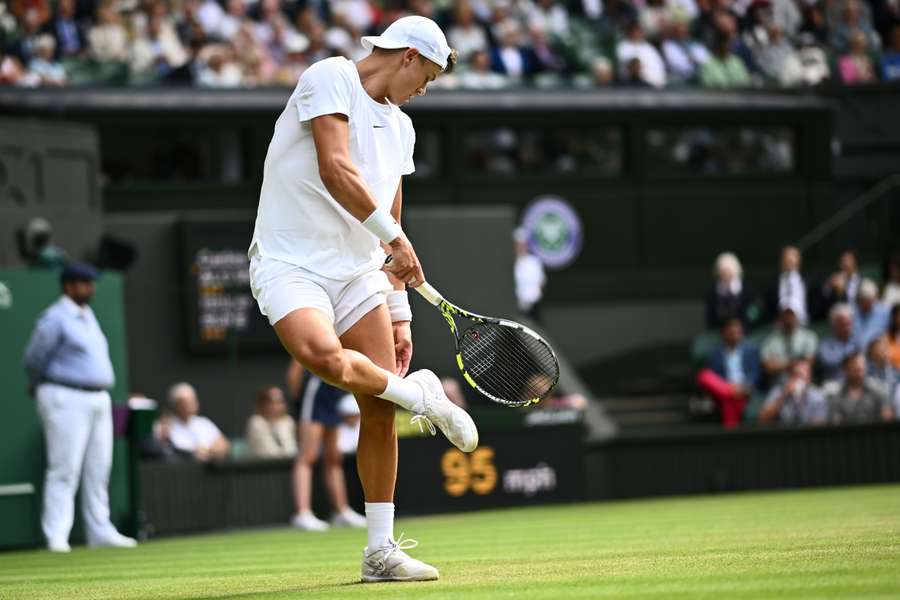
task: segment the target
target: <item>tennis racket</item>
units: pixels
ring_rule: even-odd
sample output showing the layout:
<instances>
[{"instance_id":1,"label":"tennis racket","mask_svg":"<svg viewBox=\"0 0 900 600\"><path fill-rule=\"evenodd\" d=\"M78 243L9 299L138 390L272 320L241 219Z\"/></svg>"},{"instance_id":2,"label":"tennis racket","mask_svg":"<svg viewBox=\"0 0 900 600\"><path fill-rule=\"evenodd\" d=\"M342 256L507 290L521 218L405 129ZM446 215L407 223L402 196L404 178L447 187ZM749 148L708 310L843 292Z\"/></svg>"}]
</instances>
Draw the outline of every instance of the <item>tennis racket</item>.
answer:
<instances>
[{"instance_id":1,"label":"tennis racket","mask_svg":"<svg viewBox=\"0 0 900 600\"><path fill-rule=\"evenodd\" d=\"M484 316L469 312L447 301L433 286L426 282L413 288L431 304L438 308L449 326L455 340L457 365L464 379L477 391L494 402L508 406L519 407L537 403L549 395L558 382L560 370L557 357L550 345L532 330L514 321Z\"/></svg>"}]
</instances>

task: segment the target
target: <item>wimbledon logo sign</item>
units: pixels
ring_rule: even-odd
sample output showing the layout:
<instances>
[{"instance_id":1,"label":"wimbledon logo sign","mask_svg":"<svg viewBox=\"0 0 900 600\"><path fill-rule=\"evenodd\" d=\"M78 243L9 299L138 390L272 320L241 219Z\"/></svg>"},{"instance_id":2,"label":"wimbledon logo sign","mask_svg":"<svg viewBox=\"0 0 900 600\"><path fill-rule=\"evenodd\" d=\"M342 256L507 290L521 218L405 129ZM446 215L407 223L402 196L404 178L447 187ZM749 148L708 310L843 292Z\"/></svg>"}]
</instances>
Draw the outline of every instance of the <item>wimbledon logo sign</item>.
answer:
<instances>
[{"instance_id":1,"label":"wimbledon logo sign","mask_svg":"<svg viewBox=\"0 0 900 600\"><path fill-rule=\"evenodd\" d=\"M548 268L561 269L571 264L580 253L583 239L581 221L573 207L563 199L555 196L544 196L536 199L526 208L523 217L523 226L528 233L529 248Z\"/></svg>"}]
</instances>

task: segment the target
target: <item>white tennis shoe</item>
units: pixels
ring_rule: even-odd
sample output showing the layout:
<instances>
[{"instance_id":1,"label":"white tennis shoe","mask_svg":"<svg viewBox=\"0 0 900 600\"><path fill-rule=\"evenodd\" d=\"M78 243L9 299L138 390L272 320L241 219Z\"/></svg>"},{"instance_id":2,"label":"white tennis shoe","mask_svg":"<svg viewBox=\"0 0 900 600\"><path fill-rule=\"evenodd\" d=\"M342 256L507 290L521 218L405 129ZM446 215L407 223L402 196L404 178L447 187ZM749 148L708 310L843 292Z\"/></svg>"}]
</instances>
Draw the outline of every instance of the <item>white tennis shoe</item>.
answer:
<instances>
[{"instance_id":1,"label":"white tennis shoe","mask_svg":"<svg viewBox=\"0 0 900 600\"><path fill-rule=\"evenodd\" d=\"M431 434L435 435L435 426L440 429L450 442L464 452L471 452L478 446L478 433L476 425L470 416L465 410L451 402L444 393L440 379L431 370L423 369L410 374L406 379L417 383L423 388L423 399L413 410L414 415L410 421L418 425L423 432L423 423L427 426Z\"/></svg>"},{"instance_id":2,"label":"white tennis shoe","mask_svg":"<svg viewBox=\"0 0 900 600\"><path fill-rule=\"evenodd\" d=\"M416 547L419 542L409 539L403 539L402 533L396 541L391 540L384 546L370 553L368 547L363 550L362 573L361 578L363 582L408 581L424 581L437 580L439 576L438 570L434 567L407 555L404 550Z\"/></svg>"},{"instance_id":3,"label":"white tennis shoe","mask_svg":"<svg viewBox=\"0 0 900 600\"><path fill-rule=\"evenodd\" d=\"M312 512L307 511L295 514L291 520L291 526L297 529L308 531L325 531L330 528L329 524L326 522L317 518Z\"/></svg>"}]
</instances>

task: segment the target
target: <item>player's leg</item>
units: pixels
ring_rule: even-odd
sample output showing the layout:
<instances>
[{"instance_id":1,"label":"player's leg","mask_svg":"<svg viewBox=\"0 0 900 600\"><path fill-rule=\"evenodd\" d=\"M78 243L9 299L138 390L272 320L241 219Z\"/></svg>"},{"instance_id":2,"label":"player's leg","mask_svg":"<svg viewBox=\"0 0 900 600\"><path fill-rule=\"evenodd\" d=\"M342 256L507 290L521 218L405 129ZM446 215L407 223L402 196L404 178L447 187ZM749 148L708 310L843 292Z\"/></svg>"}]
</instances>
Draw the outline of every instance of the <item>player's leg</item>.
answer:
<instances>
[{"instance_id":1,"label":"player's leg","mask_svg":"<svg viewBox=\"0 0 900 600\"><path fill-rule=\"evenodd\" d=\"M311 506L314 467L320 456L323 428L322 424L313 421L305 420L298 425L299 435L299 451L294 464L293 477L294 493L296 513L291 522L294 527L305 530L314 531L322 531L328 529L328 523L317 518L313 512Z\"/></svg>"},{"instance_id":2,"label":"player's leg","mask_svg":"<svg viewBox=\"0 0 900 600\"><path fill-rule=\"evenodd\" d=\"M357 351L343 348L335 332L331 319L318 308L300 308L289 313L274 324L275 331L287 351L307 369L329 383L353 393L375 395L383 392L387 386L387 375L383 369L377 367L369 358Z\"/></svg>"},{"instance_id":3,"label":"player's leg","mask_svg":"<svg viewBox=\"0 0 900 600\"><path fill-rule=\"evenodd\" d=\"M355 394L360 410L360 431L357 455L358 470L367 502L392 502L396 476L397 454L397 442L394 418L394 404L371 394ZM341 336L340 341L344 347L364 354L370 358L374 364L386 370L394 370L395 362L392 327L386 305L381 304L366 314L346 332Z\"/></svg>"},{"instance_id":4,"label":"player's leg","mask_svg":"<svg viewBox=\"0 0 900 600\"><path fill-rule=\"evenodd\" d=\"M405 554L404 550L416 545L393 540L393 523L394 511L393 498L397 468L397 440L394 417L395 408L393 404L373 395L356 394L361 419L357 459L358 470L366 498L366 517L368 529L368 544L364 552L362 571L363 582L438 579L438 570ZM395 367L393 332L387 306L380 304L353 325L340 339L344 346L365 353L376 364L392 371Z\"/></svg>"}]
</instances>

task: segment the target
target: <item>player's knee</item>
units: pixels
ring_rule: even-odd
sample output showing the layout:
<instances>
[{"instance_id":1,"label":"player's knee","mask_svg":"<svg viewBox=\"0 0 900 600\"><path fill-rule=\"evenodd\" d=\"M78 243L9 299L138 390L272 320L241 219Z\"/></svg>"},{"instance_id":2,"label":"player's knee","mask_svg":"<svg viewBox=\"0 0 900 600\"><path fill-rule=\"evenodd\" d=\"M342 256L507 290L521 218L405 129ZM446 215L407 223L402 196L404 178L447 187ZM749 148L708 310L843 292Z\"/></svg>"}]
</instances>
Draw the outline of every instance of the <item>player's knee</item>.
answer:
<instances>
[{"instance_id":1,"label":"player's knee","mask_svg":"<svg viewBox=\"0 0 900 600\"><path fill-rule=\"evenodd\" d=\"M345 389L345 386L349 378L346 367L346 361L339 348L334 350L328 349L312 350L301 361L307 367L327 382L331 384Z\"/></svg>"}]
</instances>

